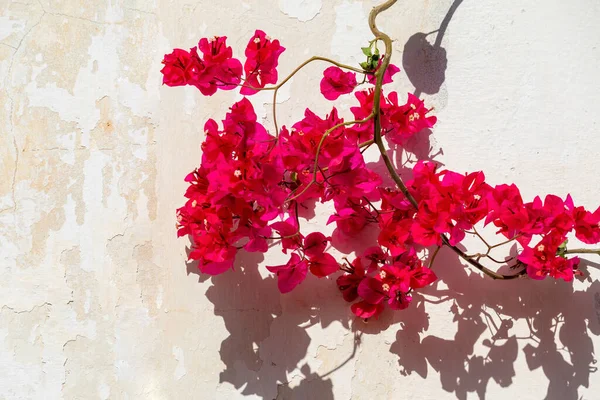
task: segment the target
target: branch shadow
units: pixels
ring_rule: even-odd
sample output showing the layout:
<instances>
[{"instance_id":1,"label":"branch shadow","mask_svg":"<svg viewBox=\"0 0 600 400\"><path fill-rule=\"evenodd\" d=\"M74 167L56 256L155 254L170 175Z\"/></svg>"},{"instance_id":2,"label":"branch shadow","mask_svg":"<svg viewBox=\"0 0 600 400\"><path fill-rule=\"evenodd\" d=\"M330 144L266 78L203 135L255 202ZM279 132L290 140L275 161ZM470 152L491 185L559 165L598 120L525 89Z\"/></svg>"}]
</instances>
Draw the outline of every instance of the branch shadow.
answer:
<instances>
[{"instance_id":1,"label":"branch shadow","mask_svg":"<svg viewBox=\"0 0 600 400\"><path fill-rule=\"evenodd\" d=\"M505 282L497 282L476 273L470 275L455 256L446 254L443 258L438 258L436 273L440 279L435 287L424 289L416 301L413 311L404 315L410 323L403 323L390 350L398 356L403 375L415 373L425 379L432 370L438 373L443 390L454 393L457 399L466 399L468 393L475 392L480 399L485 399L487 385L492 380L502 387L511 385L516 375L514 367L521 346L528 369L532 371L541 368L548 379L547 393L544 398L550 400L577 400L579 388L589 386L590 374L596 372L593 343L590 335L600 335L600 283L597 279L583 291L575 291L572 283L547 279L540 282L527 279ZM452 340L426 334L429 328L426 305L430 296L440 299L439 303L448 302L448 311L452 313L457 330ZM525 326L530 333L526 336L518 336ZM476 345L480 342L487 348L484 352ZM437 289L443 282L448 288ZM510 291L506 291L505 285L510 285Z\"/></svg>"},{"instance_id":2,"label":"branch shadow","mask_svg":"<svg viewBox=\"0 0 600 400\"><path fill-rule=\"evenodd\" d=\"M439 92L441 87L445 80L445 73L448 62L446 50L441 46L444 35L451 20L455 12L463 0L455 0L446 15L441 24L439 29L428 33L419 32L412 35L405 44L403 52L403 58L402 62L405 73L415 88L414 94L418 97L422 94L435 94ZM433 33L437 33L435 42L432 45L426 38Z\"/></svg>"}]
</instances>

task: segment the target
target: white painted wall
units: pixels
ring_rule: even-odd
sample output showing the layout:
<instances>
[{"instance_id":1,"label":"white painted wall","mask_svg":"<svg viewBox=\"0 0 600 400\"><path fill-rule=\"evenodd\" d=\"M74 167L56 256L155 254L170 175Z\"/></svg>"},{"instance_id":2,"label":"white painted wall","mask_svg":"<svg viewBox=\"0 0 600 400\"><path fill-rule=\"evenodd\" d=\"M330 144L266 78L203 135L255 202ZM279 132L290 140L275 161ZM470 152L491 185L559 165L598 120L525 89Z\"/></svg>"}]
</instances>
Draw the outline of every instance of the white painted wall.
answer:
<instances>
[{"instance_id":1,"label":"white painted wall","mask_svg":"<svg viewBox=\"0 0 600 400\"><path fill-rule=\"evenodd\" d=\"M390 313L366 325L353 319L331 281L309 279L290 295L280 296L265 267L250 268L257 256L242 257L238 270L215 278L199 277L186 264L186 240L176 240L174 210L183 203L184 175L198 164L203 122L209 117L220 118L234 99L233 93L220 93L206 100L192 89L160 87L161 56L174 47L191 47L200 36L228 35L238 55L256 27L279 39L288 50L281 56L281 74L313 54L332 56L344 62L358 62L361 46L370 38L365 19L375 0L248 0L244 1L140 0L1 0L0 9L0 399L434 399L600 399L600 381L595 354L600 347L600 272L592 267L587 282L493 282L465 269L450 253L444 252L436 270L443 281L424 297L440 303L420 302L406 312ZM430 142L437 159L456 171L484 170L492 183L516 182L526 196L571 193L577 203L593 208L600 204L598 180L600 135L599 67L600 4L597 0L433 1L401 1L380 17L380 26L395 39L394 61L404 70L393 87L401 93L418 89L440 118ZM331 107L317 93L321 66L314 66L299 74L282 93L279 118L289 124L308 106L324 113ZM443 25L447 28L438 44L425 50L420 32L431 32ZM268 96L256 97L257 109L270 122ZM324 223L320 212L308 230ZM454 14L447 24L442 22L454 3ZM349 96L340 101L342 109L353 102ZM436 33L422 39L434 45ZM595 268L600 260L589 258Z\"/></svg>"}]
</instances>

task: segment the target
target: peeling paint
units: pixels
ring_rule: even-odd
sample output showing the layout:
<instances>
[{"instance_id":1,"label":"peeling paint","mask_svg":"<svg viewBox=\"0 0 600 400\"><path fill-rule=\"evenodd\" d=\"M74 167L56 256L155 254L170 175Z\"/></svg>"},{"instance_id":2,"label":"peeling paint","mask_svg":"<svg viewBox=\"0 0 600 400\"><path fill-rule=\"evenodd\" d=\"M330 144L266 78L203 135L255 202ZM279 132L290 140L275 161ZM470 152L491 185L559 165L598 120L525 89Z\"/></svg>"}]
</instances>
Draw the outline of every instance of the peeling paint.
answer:
<instances>
[{"instance_id":1,"label":"peeling paint","mask_svg":"<svg viewBox=\"0 0 600 400\"><path fill-rule=\"evenodd\" d=\"M301 22L305 22L309 21L313 19L318 15L321 10L322 6L322 0L279 0L279 7L281 11L285 14L289 16L297 19Z\"/></svg>"}]
</instances>

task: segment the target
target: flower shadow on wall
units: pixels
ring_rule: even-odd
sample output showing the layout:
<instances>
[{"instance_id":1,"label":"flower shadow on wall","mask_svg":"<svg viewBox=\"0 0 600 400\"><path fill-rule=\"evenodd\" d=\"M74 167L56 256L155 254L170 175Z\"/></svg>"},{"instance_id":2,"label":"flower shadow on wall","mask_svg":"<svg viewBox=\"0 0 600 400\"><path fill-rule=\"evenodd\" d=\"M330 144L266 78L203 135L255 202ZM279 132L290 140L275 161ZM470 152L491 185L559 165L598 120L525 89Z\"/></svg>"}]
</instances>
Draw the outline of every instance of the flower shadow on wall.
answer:
<instances>
[{"instance_id":1,"label":"flower shadow on wall","mask_svg":"<svg viewBox=\"0 0 600 400\"><path fill-rule=\"evenodd\" d=\"M593 344L589 333L600 336L600 281L595 281L584 291L574 291L571 283L547 280L540 282L521 280L511 282L510 296L497 282L476 273L468 275L467 270L458 266L459 260L453 253L443 250L437 260L436 274L448 288L429 287L414 296L412 306L400 313L389 310L366 325L356 318L350 326L355 333L353 351L342 356L343 361L331 371L312 370L304 361L311 341L306 329L317 324L325 329L334 321L341 321L349 330L350 318L346 304L338 294L329 289L334 283L327 279L310 279L283 299L276 289L277 282L273 277L262 278L257 268L263 257L256 254L245 254L236 265L236 272L211 277L213 284L207 291L207 297L214 305L215 315L221 316L230 335L221 343L220 356L226 367L220 374L220 383L230 383L245 395L257 395L263 398L292 399L317 398L326 400L334 398L332 381L327 377L354 357L362 334L377 334L386 329L399 329L389 351L397 355L401 375L417 374L425 380L438 374L443 390L455 394L457 399L466 399L468 393L476 393L480 399L485 399L488 383L493 380L501 387L509 387L516 377L515 364L521 350L530 371L541 369L548 379L546 399L555 400L579 399L578 388L589 387L590 375L596 371ZM454 339L445 339L429 333L428 307L432 304L446 305L457 327ZM529 335L517 336L515 325L528 327ZM482 352L476 348L480 343L488 349Z\"/></svg>"},{"instance_id":2,"label":"flower shadow on wall","mask_svg":"<svg viewBox=\"0 0 600 400\"><path fill-rule=\"evenodd\" d=\"M596 371L593 344L589 334L600 335L600 322L593 305L600 291L600 282L595 281L584 291L574 291L572 284L547 280L533 286L531 281L521 280L512 283L510 295L496 282L476 274L467 275L465 270L455 274L452 263L459 261L452 257L443 257L435 271L440 280L447 285L447 289L430 288L423 290L416 306L400 317L408 323L403 323L390 350L399 356L399 364L404 375L415 373L424 378L430 377L432 370L439 375L443 389L454 393L458 399L465 399L470 391L477 393L484 400L488 383L493 379L500 387L508 387L516 376L514 365L521 346L529 371L541 368L548 379L546 399L579 399L578 391L579 387L589 387L590 374ZM458 327L453 339L449 340L426 334L430 324L426 313L427 303L448 303ZM513 327L518 324L528 326L529 336L517 336ZM476 350L475 345L480 342L489 349L483 353Z\"/></svg>"},{"instance_id":3,"label":"flower shadow on wall","mask_svg":"<svg viewBox=\"0 0 600 400\"><path fill-rule=\"evenodd\" d=\"M258 265L263 259L262 254L246 253L237 258L234 272L211 277L212 285L207 291L206 296L214 305L215 315L221 316L230 335L221 343L220 356L225 368L220 374L220 383L229 383L246 395L255 395L267 399L293 399L316 398L325 400L334 399L332 381L323 377L302 362L308 351L310 340L306 328L318 324L325 328L335 321L340 321L339 313L347 311L347 305L337 293L331 291L331 280L308 280L296 290L282 298L277 288L277 280L273 277L262 278L258 270ZM204 275L198 273L196 268L189 268L188 273L198 274L202 281ZM294 388L288 386L290 375L294 375ZM348 320L344 320L345 328L349 329Z\"/></svg>"}]
</instances>

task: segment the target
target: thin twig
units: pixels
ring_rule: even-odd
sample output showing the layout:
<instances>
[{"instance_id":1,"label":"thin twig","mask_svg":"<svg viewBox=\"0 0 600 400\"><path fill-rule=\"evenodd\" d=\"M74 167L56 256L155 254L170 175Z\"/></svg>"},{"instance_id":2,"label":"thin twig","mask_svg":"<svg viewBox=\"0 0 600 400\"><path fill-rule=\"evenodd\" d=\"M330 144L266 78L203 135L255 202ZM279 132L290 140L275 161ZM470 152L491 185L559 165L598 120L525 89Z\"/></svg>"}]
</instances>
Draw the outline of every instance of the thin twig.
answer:
<instances>
[{"instance_id":1,"label":"thin twig","mask_svg":"<svg viewBox=\"0 0 600 400\"><path fill-rule=\"evenodd\" d=\"M313 171L313 177L311 180L304 188L301 192L288 199L289 202L296 199L306 192L311 185L317 182L317 177L319 168L318 167L319 153L320 155L321 148L325 140L329 135L332 132L338 128L345 126L359 123L363 123L373 118L373 114L371 114L363 120L356 120L339 123L325 131L317 147L316 151L314 164Z\"/></svg>"},{"instance_id":2,"label":"thin twig","mask_svg":"<svg viewBox=\"0 0 600 400\"><path fill-rule=\"evenodd\" d=\"M273 119L275 130L275 135L278 136L279 132L278 124L277 123L276 110L277 94L279 89L284 85L298 72L304 67L310 63L314 61L322 61L330 63L341 68L347 69L359 73L366 74L367 71L343 64L325 57L317 56L313 56L301 64L291 72L288 76L275 86L264 89L262 90L274 90L273 96L272 107Z\"/></svg>"},{"instance_id":3,"label":"thin twig","mask_svg":"<svg viewBox=\"0 0 600 400\"><path fill-rule=\"evenodd\" d=\"M600 255L600 249L571 249L565 251L565 254L596 254Z\"/></svg>"}]
</instances>

